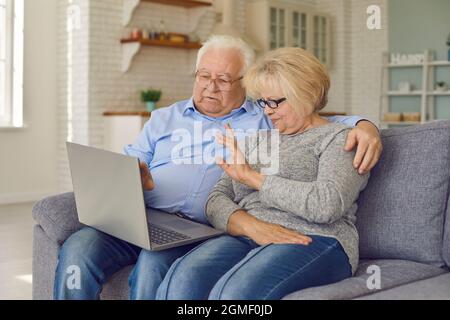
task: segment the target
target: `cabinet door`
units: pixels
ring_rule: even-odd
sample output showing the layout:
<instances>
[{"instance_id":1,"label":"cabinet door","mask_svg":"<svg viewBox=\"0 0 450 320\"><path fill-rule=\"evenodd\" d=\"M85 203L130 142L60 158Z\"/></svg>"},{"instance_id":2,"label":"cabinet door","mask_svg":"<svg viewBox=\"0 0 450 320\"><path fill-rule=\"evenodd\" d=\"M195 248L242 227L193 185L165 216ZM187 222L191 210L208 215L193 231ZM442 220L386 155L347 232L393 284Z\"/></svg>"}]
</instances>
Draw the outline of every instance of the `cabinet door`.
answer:
<instances>
[{"instance_id":1,"label":"cabinet door","mask_svg":"<svg viewBox=\"0 0 450 320\"><path fill-rule=\"evenodd\" d=\"M326 16L314 15L313 18L313 53L322 63L327 64L329 63L329 49L330 51L329 44L329 20Z\"/></svg>"},{"instance_id":2,"label":"cabinet door","mask_svg":"<svg viewBox=\"0 0 450 320\"><path fill-rule=\"evenodd\" d=\"M286 9L282 8L270 7L270 49L274 49L286 46L286 42L287 20Z\"/></svg>"},{"instance_id":3,"label":"cabinet door","mask_svg":"<svg viewBox=\"0 0 450 320\"><path fill-rule=\"evenodd\" d=\"M302 12L296 11L292 11L292 46L302 48L306 50L308 48L307 39L307 14Z\"/></svg>"}]
</instances>

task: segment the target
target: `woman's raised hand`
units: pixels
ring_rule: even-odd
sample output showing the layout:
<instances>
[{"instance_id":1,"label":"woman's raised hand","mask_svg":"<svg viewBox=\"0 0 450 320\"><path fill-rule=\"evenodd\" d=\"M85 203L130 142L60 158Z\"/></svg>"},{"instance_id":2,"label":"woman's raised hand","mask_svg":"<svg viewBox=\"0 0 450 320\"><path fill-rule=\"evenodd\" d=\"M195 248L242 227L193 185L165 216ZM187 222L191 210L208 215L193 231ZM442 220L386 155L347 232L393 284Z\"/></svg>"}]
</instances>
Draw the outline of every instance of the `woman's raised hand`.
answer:
<instances>
[{"instance_id":1,"label":"woman's raised hand","mask_svg":"<svg viewBox=\"0 0 450 320\"><path fill-rule=\"evenodd\" d=\"M220 157L216 157L216 162L227 174L232 179L246 185L256 190L259 190L264 180L264 176L253 170L247 162L244 155L240 149L239 149L237 141L234 136L233 131L228 124L225 126L226 134L224 137L220 132L216 136L217 142L221 145L223 145L230 150L230 158L226 161Z\"/></svg>"}]
</instances>

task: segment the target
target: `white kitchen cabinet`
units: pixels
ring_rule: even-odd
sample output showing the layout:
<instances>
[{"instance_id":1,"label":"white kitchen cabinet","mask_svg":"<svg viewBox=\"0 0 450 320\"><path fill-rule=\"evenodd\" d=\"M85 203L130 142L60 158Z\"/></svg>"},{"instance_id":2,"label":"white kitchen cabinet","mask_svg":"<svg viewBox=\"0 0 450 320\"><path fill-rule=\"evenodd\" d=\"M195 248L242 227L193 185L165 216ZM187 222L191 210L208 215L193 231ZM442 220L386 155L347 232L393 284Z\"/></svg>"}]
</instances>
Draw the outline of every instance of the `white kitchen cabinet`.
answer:
<instances>
[{"instance_id":1,"label":"white kitchen cabinet","mask_svg":"<svg viewBox=\"0 0 450 320\"><path fill-rule=\"evenodd\" d=\"M146 112L104 112L104 148L107 150L119 153L123 153L123 149L125 145L134 143L141 131L144 125L149 120L150 113Z\"/></svg>"},{"instance_id":2,"label":"white kitchen cabinet","mask_svg":"<svg viewBox=\"0 0 450 320\"><path fill-rule=\"evenodd\" d=\"M314 8L296 3L291 0L249 0L247 3L247 32L249 36L253 38L262 49L263 52L282 47L300 47L314 54L324 64L329 65L331 52L330 41L330 17L315 10Z\"/></svg>"}]
</instances>

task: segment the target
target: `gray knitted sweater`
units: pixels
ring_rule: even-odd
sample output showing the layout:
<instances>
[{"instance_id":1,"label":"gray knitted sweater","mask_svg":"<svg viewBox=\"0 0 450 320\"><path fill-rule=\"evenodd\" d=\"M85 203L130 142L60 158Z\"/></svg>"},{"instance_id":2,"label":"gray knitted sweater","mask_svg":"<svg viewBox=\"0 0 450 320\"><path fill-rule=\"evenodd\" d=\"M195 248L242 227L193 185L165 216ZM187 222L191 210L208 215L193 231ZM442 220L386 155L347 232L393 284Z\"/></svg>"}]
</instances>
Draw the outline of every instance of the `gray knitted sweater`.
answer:
<instances>
[{"instance_id":1,"label":"gray knitted sweater","mask_svg":"<svg viewBox=\"0 0 450 320\"><path fill-rule=\"evenodd\" d=\"M225 173L221 178L211 192L206 203L206 216L214 227L226 231L229 217L236 211L241 209L261 220L280 225L307 235L320 235L336 238L345 250L354 273L357 267L359 258L358 245L359 239L355 225L357 205L356 201L360 192L366 185L370 174L360 176L352 164L355 153L343 150L349 129L341 124L331 123L294 135L279 135L279 169L277 174L267 175L259 192L232 180ZM251 140L245 153L247 159L261 147L263 143L267 143L268 137L255 136ZM264 173L264 165L257 162L251 167Z\"/></svg>"}]
</instances>

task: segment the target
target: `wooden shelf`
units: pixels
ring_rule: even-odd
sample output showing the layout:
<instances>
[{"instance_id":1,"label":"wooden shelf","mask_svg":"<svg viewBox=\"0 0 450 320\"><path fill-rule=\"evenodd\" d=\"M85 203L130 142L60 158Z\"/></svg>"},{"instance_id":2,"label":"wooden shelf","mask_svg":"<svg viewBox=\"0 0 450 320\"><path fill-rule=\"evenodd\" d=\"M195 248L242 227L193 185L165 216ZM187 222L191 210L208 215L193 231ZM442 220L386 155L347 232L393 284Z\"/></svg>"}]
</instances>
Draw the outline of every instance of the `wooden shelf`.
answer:
<instances>
[{"instance_id":1,"label":"wooden shelf","mask_svg":"<svg viewBox=\"0 0 450 320\"><path fill-rule=\"evenodd\" d=\"M450 61L432 61L434 62L430 62L429 65L434 66L450 66Z\"/></svg>"},{"instance_id":2,"label":"wooden shelf","mask_svg":"<svg viewBox=\"0 0 450 320\"><path fill-rule=\"evenodd\" d=\"M134 12L141 2L154 3L162 4L172 6L177 6L187 8L206 8L212 6L212 1L190 0L123 0L123 13L122 20L123 26L127 26L130 22Z\"/></svg>"},{"instance_id":3,"label":"wooden shelf","mask_svg":"<svg viewBox=\"0 0 450 320\"><path fill-rule=\"evenodd\" d=\"M131 43L138 43L143 46L156 46L167 47L185 49L198 49L202 47L202 44L198 42L177 42L166 40L143 39L122 39L121 42L122 44Z\"/></svg>"},{"instance_id":4,"label":"wooden shelf","mask_svg":"<svg viewBox=\"0 0 450 320\"><path fill-rule=\"evenodd\" d=\"M407 126L414 125L418 125L422 123L418 121L382 121L381 123L385 125L403 125Z\"/></svg>"},{"instance_id":5,"label":"wooden shelf","mask_svg":"<svg viewBox=\"0 0 450 320\"><path fill-rule=\"evenodd\" d=\"M121 68L124 73L128 71L135 56L141 50L142 46L155 46L171 48L184 49L197 49L201 48L201 44L197 42L177 42L166 40L137 39L121 39L122 47L122 68Z\"/></svg>"},{"instance_id":6,"label":"wooden shelf","mask_svg":"<svg viewBox=\"0 0 450 320\"><path fill-rule=\"evenodd\" d=\"M151 116L151 112L147 111L107 111L103 113L103 116L134 116L149 117Z\"/></svg>"},{"instance_id":7,"label":"wooden shelf","mask_svg":"<svg viewBox=\"0 0 450 320\"><path fill-rule=\"evenodd\" d=\"M435 91L431 92L428 92L428 95L437 96L450 96L450 91Z\"/></svg>"},{"instance_id":8,"label":"wooden shelf","mask_svg":"<svg viewBox=\"0 0 450 320\"><path fill-rule=\"evenodd\" d=\"M394 91L390 91L386 94L389 96L420 96L424 93L421 91L416 91L404 92Z\"/></svg>"},{"instance_id":9,"label":"wooden shelf","mask_svg":"<svg viewBox=\"0 0 450 320\"><path fill-rule=\"evenodd\" d=\"M155 46L171 48L186 49L192 50L201 48L201 44L197 42L177 42L166 40L137 39L121 39L122 47L122 62L121 71L124 73L128 71L134 58L143 46ZM131 20L134 12L141 2L157 3L172 6L178 6L186 8L192 8L193 13L191 17L197 21L206 13L211 9L207 8L212 6L212 0L123 0L122 21L123 26L127 26ZM188 34L190 30L186 30Z\"/></svg>"},{"instance_id":10,"label":"wooden shelf","mask_svg":"<svg viewBox=\"0 0 450 320\"><path fill-rule=\"evenodd\" d=\"M319 115L324 117L341 116L345 116L348 114L344 112L319 112Z\"/></svg>"},{"instance_id":11,"label":"wooden shelf","mask_svg":"<svg viewBox=\"0 0 450 320\"><path fill-rule=\"evenodd\" d=\"M384 65L384 67L393 68L404 68L419 67L423 67L427 65L430 66L450 66L450 61L428 61L430 62L425 62L421 64L391 64L391 63Z\"/></svg>"},{"instance_id":12,"label":"wooden shelf","mask_svg":"<svg viewBox=\"0 0 450 320\"><path fill-rule=\"evenodd\" d=\"M394 64L388 63L390 64L384 65L384 67L393 68L401 68L418 67L422 67L425 65L423 64Z\"/></svg>"},{"instance_id":13,"label":"wooden shelf","mask_svg":"<svg viewBox=\"0 0 450 320\"><path fill-rule=\"evenodd\" d=\"M174 6L178 6L188 8L211 6L213 6L211 2L204 1L190 0L142 0L140 1L147 2L156 3Z\"/></svg>"}]
</instances>

